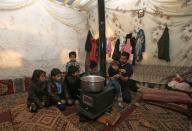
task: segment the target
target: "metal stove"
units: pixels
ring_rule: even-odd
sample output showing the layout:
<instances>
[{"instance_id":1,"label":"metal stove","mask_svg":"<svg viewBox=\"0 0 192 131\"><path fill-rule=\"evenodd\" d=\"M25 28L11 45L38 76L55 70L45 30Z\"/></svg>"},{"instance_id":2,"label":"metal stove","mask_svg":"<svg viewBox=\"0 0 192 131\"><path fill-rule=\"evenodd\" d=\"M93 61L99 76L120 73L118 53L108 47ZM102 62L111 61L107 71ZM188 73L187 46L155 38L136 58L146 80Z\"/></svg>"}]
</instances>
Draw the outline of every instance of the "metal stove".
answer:
<instances>
[{"instance_id":1,"label":"metal stove","mask_svg":"<svg viewBox=\"0 0 192 131\"><path fill-rule=\"evenodd\" d=\"M113 100L113 91L111 87L105 87L102 91L97 93L93 93L87 92L83 90L81 90L80 101L80 105L79 110L80 114L84 115L85 116L90 119L94 119L101 115L108 110L110 110L112 108Z\"/></svg>"}]
</instances>

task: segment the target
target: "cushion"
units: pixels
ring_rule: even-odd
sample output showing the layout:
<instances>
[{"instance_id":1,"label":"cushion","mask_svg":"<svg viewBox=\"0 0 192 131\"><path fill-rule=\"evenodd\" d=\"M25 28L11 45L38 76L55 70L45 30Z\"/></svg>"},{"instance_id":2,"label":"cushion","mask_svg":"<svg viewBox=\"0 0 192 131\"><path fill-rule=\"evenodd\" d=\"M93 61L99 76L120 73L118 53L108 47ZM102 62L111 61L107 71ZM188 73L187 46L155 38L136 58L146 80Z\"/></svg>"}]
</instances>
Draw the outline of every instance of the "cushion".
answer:
<instances>
[{"instance_id":1,"label":"cushion","mask_svg":"<svg viewBox=\"0 0 192 131\"><path fill-rule=\"evenodd\" d=\"M13 131L14 129L13 128L11 115L10 111L5 111L7 112L1 112L0 115L0 131Z\"/></svg>"},{"instance_id":2,"label":"cushion","mask_svg":"<svg viewBox=\"0 0 192 131\"><path fill-rule=\"evenodd\" d=\"M180 91L191 92L192 90L192 89L188 83L184 82L178 83L180 82L174 81L172 81L168 83L168 86L173 89L182 90Z\"/></svg>"},{"instance_id":3,"label":"cushion","mask_svg":"<svg viewBox=\"0 0 192 131\"><path fill-rule=\"evenodd\" d=\"M2 95L6 95L13 94L14 93L13 82L12 80L0 80L0 97Z\"/></svg>"},{"instance_id":4,"label":"cushion","mask_svg":"<svg viewBox=\"0 0 192 131\"><path fill-rule=\"evenodd\" d=\"M29 87L31 83L31 78L27 77L24 79L24 90L27 91L28 91Z\"/></svg>"},{"instance_id":5,"label":"cushion","mask_svg":"<svg viewBox=\"0 0 192 131\"><path fill-rule=\"evenodd\" d=\"M162 102L179 103L187 104L192 103L192 99L188 94L181 92L174 91L160 90L153 89L149 90L149 92L143 91L142 99L147 100L157 101Z\"/></svg>"},{"instance_id":6,"label":"cushion","mask_svg":"<svg viewBox=\"0 0 192 131\"><path fill-rule=\"evenodd\" d=\"M13 80L14 84L14 89L15 91L13 92L18 93L25 91L24 90L24 80L20 78L16 79Z\"/></svg>"}]
</instances>

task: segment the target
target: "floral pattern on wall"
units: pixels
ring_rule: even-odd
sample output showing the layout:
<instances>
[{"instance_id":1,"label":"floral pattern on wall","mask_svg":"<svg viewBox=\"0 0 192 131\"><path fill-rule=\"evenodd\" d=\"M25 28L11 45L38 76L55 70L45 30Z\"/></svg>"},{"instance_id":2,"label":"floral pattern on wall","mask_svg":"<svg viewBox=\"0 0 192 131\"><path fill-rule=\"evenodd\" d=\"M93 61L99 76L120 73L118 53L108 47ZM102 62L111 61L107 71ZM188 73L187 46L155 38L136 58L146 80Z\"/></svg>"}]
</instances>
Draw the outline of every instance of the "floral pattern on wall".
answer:
<instances>
[{"instance_id":1,"label":"floral pattern on wall","mask_svg":"<svg viewBox=\"0 0 192 131\"><path fill-rule=\"evenodd\" d=\"M190 22L181 27L181 33L182 31L181 35L182 33L181 37L184 41L188 41L191 40L192 36L192 21L190 21Z\"/></svg>"},{"instance_id":2,"label":"floral pattern on wall","mask_svg":"<svg viewBox=\"0 0 192 131\"><path fill-rule=\"evenodd\" d=\"M133 33L133 37L135 34L141 27L144 31L146 36L146 51L144 55L144 58L141 64L154 64L161 65L188 66L192 66L192 62L189 54L191 54L188 48L192 46L192 4L192 0L159 0L130 0L128 1L122 0L115 1L110 1L106 3L106 36L112 35L112 37L117 36L124 36L129 33ZM157 58L157 43L162 35L166 24L169 29L170 47L170 56L171 60L170 62L162 61ZM92 17L89 21L92 21L91 28L96 32L98 32L97 23L98 16L97 15L97 8L92 10L92 16L96 19L94 24ZM138 17L138 10L144 10L144 17ZM112 31L114 33L109 34L108 30ZM184 55L186 58L184 59Z\"/></svg>"}]
</instances>

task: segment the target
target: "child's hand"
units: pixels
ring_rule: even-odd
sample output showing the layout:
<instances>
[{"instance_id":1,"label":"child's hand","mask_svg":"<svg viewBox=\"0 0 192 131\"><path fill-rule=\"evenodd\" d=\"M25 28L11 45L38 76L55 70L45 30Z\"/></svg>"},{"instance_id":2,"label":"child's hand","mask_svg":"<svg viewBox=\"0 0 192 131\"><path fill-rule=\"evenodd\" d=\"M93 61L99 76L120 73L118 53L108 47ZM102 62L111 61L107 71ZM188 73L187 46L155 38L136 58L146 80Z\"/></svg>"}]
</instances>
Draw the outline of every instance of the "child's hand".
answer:
<instances>
[{"instance_id":1,"label":"child's hand","mask_svg":"<svg viewBox=\"0 0 192 131\"><path fill-rule=\"evenodd\" d=\"M121 75L117 74L113 76L116 78L119 78L120 76Z\"/></svg>"},{"instance_id":2,"label":"child's hand","mask_svg":"<svg viewBox=\"0 0 192 131\"><path fill-rule=\"evenodd\" d=\"M119 75L119 79L123 80L124 79L123 75Z\"/></svg>"}]
</instances>

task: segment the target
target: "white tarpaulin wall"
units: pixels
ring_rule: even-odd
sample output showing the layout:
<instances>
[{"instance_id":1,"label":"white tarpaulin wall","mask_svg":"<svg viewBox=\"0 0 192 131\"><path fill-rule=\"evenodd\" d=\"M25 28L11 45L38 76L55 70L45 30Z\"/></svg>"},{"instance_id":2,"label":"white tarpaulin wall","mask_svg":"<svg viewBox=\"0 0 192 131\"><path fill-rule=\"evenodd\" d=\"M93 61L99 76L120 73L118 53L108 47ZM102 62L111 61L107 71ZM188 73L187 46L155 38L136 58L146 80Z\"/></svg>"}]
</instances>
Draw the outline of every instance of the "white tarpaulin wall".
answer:
<instances>
[{"instance_id":1,"label":"white tarpaulin wall","mask_svg":"<svg viewBox=\"0 0 192 131\"><path fill-rule=\"evenodd\" d=\"M115 36L119 35L124 36L128 33L135 33L140 27L145 31L146 39L146 50L144 54L144 60L141 62L144 64L168 65L179 66L192 66L192 0L109 0L106 4L106 33L107 37ZM169 29L170 45L170 53L171 61L167 62L163 60L159 60L157 57L157 42L161 36L165 27L166 23ZM88 19L89 17L89 26L91 31L95 37L98 37L98 24L97 7L91 10ZM137 13L139 9L145 10L145 14L143 18L139 18Z\"/></svg>"},{"instance_id":2,"label":"white tarpaulin wall","mask_svg":"<svg viewBox=\"0 0 192 131\"><path fill-rule=\"evenodd\" d=\"M51 69L55 67L65 71L65 64L68 60L68 52L74 50L78 53L78 58L81 58L81 64L84 65L84 45L87 33L87 17L86 13L77 11L73 9L62 6L46 0L0 0L0 65L0 79L10 78L16 78L20 77L31 76L34 69L40 68L46 70L48 74Z\"/></svg>"}]
</instances>

